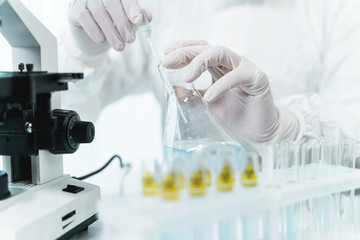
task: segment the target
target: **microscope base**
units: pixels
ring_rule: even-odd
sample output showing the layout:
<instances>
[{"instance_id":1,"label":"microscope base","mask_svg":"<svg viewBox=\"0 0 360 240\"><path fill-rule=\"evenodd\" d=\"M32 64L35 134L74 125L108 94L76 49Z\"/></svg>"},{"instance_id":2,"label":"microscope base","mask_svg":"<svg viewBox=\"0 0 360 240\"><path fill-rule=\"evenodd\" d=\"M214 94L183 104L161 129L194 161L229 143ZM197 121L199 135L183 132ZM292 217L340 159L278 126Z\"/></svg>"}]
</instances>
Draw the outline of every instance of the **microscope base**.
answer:
<instances>
[{"instance_id":1,"label":"microscope base","mask_svg":"<svg viewBox=\"0 0 360 240\"><path fill-rule=\"evenodd\" d=\"M100 199L100 187L71 178L67 174L61 177L44 184L36 185L17 182L18 183L11 183L9 187L11 195L8 199L0 201L0 239L14 240L23 239L34 239L38 240L57 239L68 239L73 235L84 230L97 219L97 204ZM71 192L62 191L69 185L77 186L73 188L67 188Z\"/></svg>"},{"instance_id":2,"label":"microscope base","mask_svg":"<svg viewBox=\"0 0 360 240\"><path fill-rule=\"evenodd\" d=\"M98 219L98 217L96 213L95 215L94 215L88 219L84 221L84 222L72 229L68 232L61 236L62 237L57 238L57 240L66 240L73 236L74 235L83 231L87 231L89 225L90 225Z\"/></svg>"}]
</instances>

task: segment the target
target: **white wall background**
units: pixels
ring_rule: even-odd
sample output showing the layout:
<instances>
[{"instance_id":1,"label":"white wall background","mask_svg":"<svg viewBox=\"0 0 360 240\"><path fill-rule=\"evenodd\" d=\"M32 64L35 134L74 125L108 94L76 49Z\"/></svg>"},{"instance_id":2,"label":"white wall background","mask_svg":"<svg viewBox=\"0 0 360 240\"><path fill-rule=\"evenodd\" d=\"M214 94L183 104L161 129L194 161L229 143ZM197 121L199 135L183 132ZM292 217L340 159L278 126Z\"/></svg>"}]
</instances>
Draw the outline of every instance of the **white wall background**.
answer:
<instances>
[{"instance_id":1,"label":"white wall background","mask_svg":"<svg viewBox=\"0 0 360 240\"><path fill-rule=\"evenodd\" d=\"M104 164L106 160L116 153L120 154L126 162L131 162L135 167L132 172L130 177L126 179L125 191L130 192L137 191L140 187L140 183L137 175L139 162L144 159L161 157L161 111L160 107L152 93L146 93L141 95L129 96L107 107L102 113L95 125L96 129L96 136L94 142L89 145L84 145L74 154L65 156L64 161L64 172L76 176L80 176L98 168ZM66 28L67 24L66 15L67 6L69 1L53 0L22 0L25 5L50 29L55 36L59 37ZM119 182L123 171L119 169L118 161L114 163L98 175L86 180L101 186L103 195L116 195L120 186ZM0 34L0 71L6 71L11 70L11 48Z\"/></svg>"}]
</instances>

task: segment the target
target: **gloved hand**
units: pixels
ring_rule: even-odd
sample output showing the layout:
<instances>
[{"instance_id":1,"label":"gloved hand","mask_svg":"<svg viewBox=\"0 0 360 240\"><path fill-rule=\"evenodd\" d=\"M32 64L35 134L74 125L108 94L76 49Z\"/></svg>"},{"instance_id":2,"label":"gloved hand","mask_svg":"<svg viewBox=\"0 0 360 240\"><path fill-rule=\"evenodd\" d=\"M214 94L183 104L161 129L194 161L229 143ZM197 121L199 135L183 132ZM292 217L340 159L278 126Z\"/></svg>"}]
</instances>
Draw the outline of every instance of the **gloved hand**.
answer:
<instances>
[{"instance_id":1,"label":"gloved hand","mask_svg":"<svg viewBox=\"0 0 360 240\"><path fill-rule=\"evenodd\" d=\"M293 114L285 110L280 110L275 106L269 83L266 75L256 65L246 58L222 46L212 46L203 41L184 41L173 43L165 49L165 56L162 61L162 65L167 68L176 69L187 66L184 75L184 82L194 82L204 71L208 70L212 75L213 79L213 83L206 91L204 95L205 100L209 102L217 114L224 122L231 132L247 138L256 142L279 142L286 139L295 139L299 128L297 120Z\"/></svg>"},{"instance_id":2,"label":"gloved hand","mask_svg":"<svg viewBox=\"0 0 360 240\"><path fill-rule=\"evenodd\" d=\"M68 9L68 18L70 26L70 30L75 43L79 49L86 53L97 53L108 49L110 46L117 51L121 51L125 48L125 43L133 43L136 39L134 25L142 23L142 10L139 5L137 0L72 0ZM151 13L146 11L145 12L149 21L151 21Z\"/></svg>"}]
</instances>

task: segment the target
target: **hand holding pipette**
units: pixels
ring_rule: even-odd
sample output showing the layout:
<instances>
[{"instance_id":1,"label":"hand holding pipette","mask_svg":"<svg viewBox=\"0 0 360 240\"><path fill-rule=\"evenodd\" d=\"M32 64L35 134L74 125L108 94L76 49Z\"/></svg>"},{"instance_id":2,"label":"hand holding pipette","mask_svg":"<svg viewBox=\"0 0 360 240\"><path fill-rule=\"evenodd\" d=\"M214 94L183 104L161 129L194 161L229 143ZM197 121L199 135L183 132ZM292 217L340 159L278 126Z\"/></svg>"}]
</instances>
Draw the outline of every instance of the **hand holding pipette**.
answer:
<instances>
[{"instance_id":1,"label":"hand holding pipette","mask_svg":"<svg viewBox=\"0 0 360 240\"><path fill-rule=\"evenodd\" d=\"M137 0L128 0L124 1L116 0L72 0L69 6L68 14L68 18L73 39L78 48L85 53L98 53L109 49L110 47L118 51L124 50L125 46L135 41L136 37L136 26L143 23L143 22L148 23L152 17L150 12L142 10Z\"/></svg>"},{"instance_id":2,"label":"hand holding pipette","mask_svg":"<svg viewBox=\"0 0 360 240\"><path fill-rule=\"evenodd\" d=\"M123 51L127 42L129 44L135 41L136 37L135 31L139 31L147 42L156 60L156 64L160 65L160 60L154 47L151 40L151 29L149 22L152 18L151 13L141 8L137 0L128 0L124 1L116 0L73 0L70 4L68 14L68 18L73 39L78 48L85 54L96 54L107 51L110 47L118 51ZM173 91L165 76L163 82L168 93L172 93Z\"/></svg>"}]
</instances>

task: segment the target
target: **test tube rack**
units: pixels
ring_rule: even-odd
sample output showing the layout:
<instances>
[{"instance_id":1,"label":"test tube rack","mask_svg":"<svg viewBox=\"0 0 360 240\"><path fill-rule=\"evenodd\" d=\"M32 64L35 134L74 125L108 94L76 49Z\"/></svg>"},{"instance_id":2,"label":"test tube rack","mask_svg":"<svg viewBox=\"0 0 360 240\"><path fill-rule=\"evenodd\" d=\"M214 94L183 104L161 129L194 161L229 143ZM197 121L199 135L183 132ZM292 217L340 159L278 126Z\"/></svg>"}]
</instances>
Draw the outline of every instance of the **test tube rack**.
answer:
<instances>
[{"instance_id":1,"label":"test tube rack","mask_svg":"<svg viewBox=\"0 0 360 240\"><path fill-rule=\"evenodd\" d=\"M298 170L301 177L297 182L286 181L287 176L292 174L293 169L274 170L274 178L269 179L259 174L259 183L257 187L251 188L243 188L235 185L233 192L223 193L218 193L209 188L206 197L196 198L184 197L177 201L171 202L166 202L156 198L146 198L140 195L129 196L122 198L106 199L102 202L102 206L114 206L111 210L107 207L102 208L101 213L105 228L104 235L117 236L121 239L154 240L203 240L230 240L234 239L255 240L259 239L268 240L282 239L286 240L301 239L359 239L360 221L360 197L355 190L360 189L360 169L329 165L309 165Z\"/></svg>"}]
</instances>

